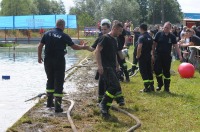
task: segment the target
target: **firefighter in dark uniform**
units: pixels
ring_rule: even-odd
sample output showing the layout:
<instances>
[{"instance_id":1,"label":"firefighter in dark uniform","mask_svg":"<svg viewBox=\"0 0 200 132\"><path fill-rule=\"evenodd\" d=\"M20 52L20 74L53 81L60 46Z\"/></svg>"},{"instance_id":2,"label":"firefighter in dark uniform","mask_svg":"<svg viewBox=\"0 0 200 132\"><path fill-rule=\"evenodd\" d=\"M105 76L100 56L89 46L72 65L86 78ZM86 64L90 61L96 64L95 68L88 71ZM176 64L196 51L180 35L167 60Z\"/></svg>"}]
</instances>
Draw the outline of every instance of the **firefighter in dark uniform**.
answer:
<instances>
[{"instance_id":1,"label":"firefighter in dark uniform","mask_svg":"<svg viewBox=\"0 0 200 132\"><path fill-rule=\"evenodd\" d=\"M154 40L155 43L154 44L153 48L152 57L154 57L154 52L155 54L155 58L154 69L155 72L158 85L157 89L155 90L160 91L162 86L164 85L164 91L169 92L171 91L169 90L170 84L170 80L171 80L170 76L171 60L172 60L171 53L172 45L174 46L179 56L180 60L181 61L182 61L182 57L180 51L180 50L177 44L176 38L170 31L172 27L171 23L169 22L167 22L164 24L163 31L156 33ZM164 78L164 84L163 81L163 76ZM153 59L154 61L154 58L152 58Z\"/></svg>"},{"instance_id":2,"label":"firefighter in dark uniform","mask_svg":"<svg viewBox=\"0 0 200 132\"><path fill-rule=\"evenodd\" d=\"M102 115L102 116L106 118L110 116L109 113L109 109L112 103L113 99L119 96L120 95L116 95L117 91L121 90L120 89L120 84L117 77L116 73L116 69L119 70L119 65L117 62L117 56L116 58L117 52L117 42L115 38L113 37L117 37L122 33L123 27L121 23L115 23L112 27L112 29L110 33L106 35L103 36L99 42L96 48L95 53L98 67L98 71L100 75L104 77L106 81L106 87L107 85L106 91L102 100L100 104L99 104Z\"/></svg>"},{"instance_id":3,"label":"firefighter in dark uniform","mask_svg":"<svg viewBox=\"0 0 200 132\"><path fill-rule=\"evenodd\" d=\"M117 53L118 61L119 62L121 69L122 67L122 72L124 73L126 80L126 82L130 82L129 73L128 73L126 61L124 56L123 55L122 51L124 47L125 45L126 47L127 37L128 32L127 34L128 30L127 32L125 29L123 29L122 34L117 37L118 45L118 55Z\"/></svg>"},{"instance_id":4,"label":"firefighter in dark uniform","mask_svg":"<svg viewBox=\"0 0 200 132\"><path fill-rule=\"evenodd\" d=\"M47 32L44 34L38 47L38 62L41 63L43 62L42 53L42 49L45 44L45 48L44 55L45 53L44 61L45 73L46 71L47 79L46 89L47 95L47 107L51 107L55 106L55 112L63 112L63 110L61 107L61 103L63 95L63 86L65 74L65 58L64 56L66 52L65 53L66 45L67 45L76 50L86 49L89 47L85 45L86 43L80 46L73 43L71 38L66 34L63 31L65 27L65 22L63 19L59 19L56 23L56 28L52 30ZM53 97L55 97L55 104L53 104Z\"/></svg>"},{"instance_id":5,"label":"firefighter in dark uniform","mask_svg":"<svg viewBox=\"0 0 200 132\"><path fill-rule=\"evenodd\" d=\"M89 51L93 52L96 48L100 39L101 39L102 35L105 35L106 34L110 32L110 28L111 24L110 20L106 19L103 19L101 22L101 34L103 34L97 38L92 46L88 48L88 52ZM105 86L106 84L104 82L104 78L101 76L99 76L98 71L95 78L97 80L99 80L98 87L98 103L100 103L102 99L105 92L106 86Z\"/></svg>"},{"instance_id":6,"label":"firefighter in dark uniform","mask_svg":"<svg viewBox=\"0 0 200 132\"><path fill-rule=\"evenodd\" d=\"M149 92L154 91L154 87L153 76L151 65L151 54L153 42L153 40L152 38L147 31L147 25L145 24L141 24L140 27L140 32L141 34L138 40L137 53L136 59L137 58L139 62L139 68L143 81L144 85L144 89L140 91L145 92Z\"/></svg>"}]
</instances>

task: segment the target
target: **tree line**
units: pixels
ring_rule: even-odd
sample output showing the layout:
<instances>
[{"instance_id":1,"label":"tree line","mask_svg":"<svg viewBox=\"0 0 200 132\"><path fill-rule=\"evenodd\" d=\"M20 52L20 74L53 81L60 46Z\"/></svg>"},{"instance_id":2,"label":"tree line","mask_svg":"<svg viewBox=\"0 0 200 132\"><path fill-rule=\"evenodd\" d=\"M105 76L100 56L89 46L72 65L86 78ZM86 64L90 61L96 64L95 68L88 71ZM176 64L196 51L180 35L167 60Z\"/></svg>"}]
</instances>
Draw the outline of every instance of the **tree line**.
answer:
<instances>
[{"instance_id":1,"label":"tree line","mask_svg":"<svg viewBox=\"0 0 200 132\"><path fill-rule=\"evenodd\" d=\"M181 23L183 16L180 6L177 0L74 0L75 7L70 8L70 14L77 15L78 21L79 26L94 26L97 22L103 18L107 18L111 20L115 20L115 19L119 20L123 22L127 20L132 21L134 25L138 25L139 23L158 24L162 23L165 21L169 21L173 23ZM64 14L66 13L64 5L62 0L2 0L0 7L0 16L10 16L15 15L13 16L24 15L37 15L60 14Z\"/></svg>"},{"instance_id":2,"label":"tree line","mask_svg":"<svg viewBox=\"0 0 200 132\"><path fill-rule=\"evenodd\" d=\"M64 4L63 4L62 0L56 1L58 0L2 0L0 4L0 15L3 16L11 16L28 15L42 15L59 14L64 14L66 13Z\"/></svg>"},{"instance_id":3,"label":"tree line","mask_svg":"<svg viewBox=\"0 0 200 132\"><path fill-rule=\"evenodd\" d=\"M79 25L84 26L91 26L97 23L97 21L101 20L103 18L108 18L112 20L116 19L121 21L124 22L127 20L131 21L136 25L140 23L156 24L160 24L164 22L165 21L169 21L173 23L179 23L182 21L183 17L180 6L177 0L74 0L75 4L75 7L70 8L70 14L76 14L78 17L78 21Z\"/></svg>"}]
</instances>

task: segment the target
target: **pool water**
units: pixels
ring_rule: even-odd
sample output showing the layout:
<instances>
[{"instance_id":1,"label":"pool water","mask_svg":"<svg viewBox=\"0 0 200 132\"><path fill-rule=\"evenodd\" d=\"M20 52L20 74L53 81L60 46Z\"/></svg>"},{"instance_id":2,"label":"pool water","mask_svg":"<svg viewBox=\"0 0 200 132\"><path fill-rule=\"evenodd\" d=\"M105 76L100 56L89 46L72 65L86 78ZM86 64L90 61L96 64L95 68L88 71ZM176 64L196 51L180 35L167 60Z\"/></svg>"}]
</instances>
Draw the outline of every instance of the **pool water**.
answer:
<instances>
[{"instance_id":1,"label":"pool water","mask_svg":"<svg viewBox=\"0 0 200 132\"><path fill-rule=\"evenodd\" d=\"M26 100L45 92L46 79L46 75L44 69L44 65L37 62L37 45L29 47L25 46L20 48L16 48L15 52L14 53L13 49L5 48L0 48L0 78L1 76L0 83L0 132L6 131L7 128L11 126L26 112L36 103L36 101L32 101L26 102L24 101ZM69 51L67 56L66 54L66 69L70 68L76 61L77 63L77 59L75 56L73 51ZM2 79L2 76L10 76L10 80L6 80ZM70 90L73 91L73 88Z\"/></svg>"}]
</instances>

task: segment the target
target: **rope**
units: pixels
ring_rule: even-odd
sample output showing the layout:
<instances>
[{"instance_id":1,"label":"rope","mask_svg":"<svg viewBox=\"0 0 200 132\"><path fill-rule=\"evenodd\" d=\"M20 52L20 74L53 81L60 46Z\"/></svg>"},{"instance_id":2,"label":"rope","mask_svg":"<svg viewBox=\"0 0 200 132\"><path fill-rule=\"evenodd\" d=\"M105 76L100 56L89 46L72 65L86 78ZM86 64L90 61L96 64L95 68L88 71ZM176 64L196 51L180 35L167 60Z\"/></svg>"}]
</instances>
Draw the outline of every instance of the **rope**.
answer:
<instances>
[{"instance_id":1,"label":"rope","mask_svg":"<svg viewBox=\"0 0 200 132\"><path fill-rule=\"evenodd\" d=\"M112 105L111 108L113 110L118 111L127 115L136 121L136 125L132 126L131 128L126 131L127 132L132 132L137 129L141 126L141 122L140 121L137 117L132 114L131 114L128 112L122 109L116 107Z\"/></svg>"}]
</instances>

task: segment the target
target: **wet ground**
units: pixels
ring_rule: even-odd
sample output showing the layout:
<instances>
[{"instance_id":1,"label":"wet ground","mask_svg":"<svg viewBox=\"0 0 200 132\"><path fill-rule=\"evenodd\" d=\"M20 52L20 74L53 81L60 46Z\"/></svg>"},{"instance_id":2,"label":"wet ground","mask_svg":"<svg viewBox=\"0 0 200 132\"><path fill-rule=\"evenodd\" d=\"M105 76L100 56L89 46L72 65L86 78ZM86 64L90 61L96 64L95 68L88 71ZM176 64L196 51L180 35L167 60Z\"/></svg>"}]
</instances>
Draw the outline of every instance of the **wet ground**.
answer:
<instances>
[{"instance_id":1,"label":"wet ground","mask_svg":"<svg viewBox=\"0 0 200 132\"><path fill-rule=\"evenodd\" d=\"M73 73L70 77L66 79L64 90L66 94L65 93L64 100L68 99L73 100L75 101L75 105L71 114L78 131L89 131L93 130L93 123L94 125L96 119L94 118L95 114L99 116L97 104L96 106L97 95L96 97L97 82L94 78L95 72L96 72L96 68L94 62L90 60L87 64L90 67L81 67L73 71ZM63 101L63 104L64 112L59 114L55 114L53 108L51 109L46 108L45 103L40 103L39 107L35 107L28 112L27 115L30 120L27 122L22 123L22 125L18 126L17 127L9 130L23 131L27 132L31 131L36 132L40 131L45 132L51 132L55 131L70 132L72 131L71 127L68 121L66 111L68 110L70 103L67 101ZM74 91L70 92L71 89L76 89L75 93Z\"/></svg>"}]
</instances>

